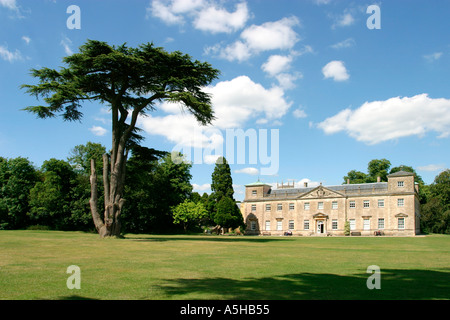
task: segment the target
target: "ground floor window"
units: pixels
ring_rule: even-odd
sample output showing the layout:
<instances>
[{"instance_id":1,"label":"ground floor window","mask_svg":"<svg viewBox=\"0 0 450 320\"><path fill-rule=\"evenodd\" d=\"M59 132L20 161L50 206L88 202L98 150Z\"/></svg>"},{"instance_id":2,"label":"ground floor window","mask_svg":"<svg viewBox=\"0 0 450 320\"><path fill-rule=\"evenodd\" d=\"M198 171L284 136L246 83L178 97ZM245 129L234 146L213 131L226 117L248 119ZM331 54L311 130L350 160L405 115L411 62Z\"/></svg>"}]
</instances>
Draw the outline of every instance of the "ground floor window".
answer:
<instances>
[{"instance_id":1,"label":"ground floor window","mask_svg":"<svg viewBox=\"0 0 450 320\"><path fill-rule=\"evenodd\" d=\"M370 230L370 219L364 219L363 222L363 230Z\"/></svg>"},{"instance_id":2,"label":"ground floor window","mask_svg":"<svg viewBox=\"0 0 450 320\"><path fill-rule=\"evenodd\" d=\"M355 219L351 219L349 220L350 224L350 230L355 230L356 228L356 226Z\"/></svg>"},{"instance_id":3,"label":"ground floor window","mask_svg":"<svg viewBox=\"0 0 450 320\"><path fill-rule=\"evenodd\" d=\"M282 221L281 220L277 220L277 231L282 231Z\"/></svg>"},{"instance_id":4,"label":"ground floor window","mask_svg":"<svg viewBox=\"0 0 450 320\"><path fill-rule=\"evenodd\" d=\"M405 229L405 218L398 218L398 229Z\"/></svg>"},{"instance_id":5,"label":"ground floor window","mask_svg":"<svg viewBox=\"0 0 450 320\"><path fill-rule=\"evenodd\" d=\"M256 230L256 221L251 221L251 230L254 231Z\"/></svg>"},{"instance_id":6,"label":"ground floor window","mask_svg":"<svg viewBox=\"0 0 450 320\"><path fill-rule=\"evenodd\" d=\"M289 228L290 230L294 230L295 225L294 224L294 220L289 220Z\"/></svg>"},{"instance_id":7,"label":"ground floor window","mask_svg":"<svg viewBox=\"0 0 450 320\"><path fill-rule=\"evenodd\" d=\"M309 220L304 220L304 230L309 230Z\"/></svg>"},{"instance_id":8,"label":"ground floor window","mask_svg":"<svg viewBox=\"0 0 450 320\"><path fill-rule=\"evenodd\" d=\"M384 218L379 218L378 221L378 229L384 229Z\"/></svg>"},{"instance_id":9,"label":"ground floor window","mask_svg":"<svg viewBox=\"0 0 450 320\"><path fill-rule=\"evenodd\" d=\"M266 231L270 231L270 227L271 223L270 225L270 220L267 220L265 223L265 229Z\"/></svg>"},{"instance_id":10,"label":"ground floor window","mask_svg":"<svg viewBox=\"0 0 450 320\"><path fill-rule=\"evenodd\" d=\"M337 230L338 228L338 221L337 219L333 219L332 222L332 230Z\"/></svg>"}]
</instances>

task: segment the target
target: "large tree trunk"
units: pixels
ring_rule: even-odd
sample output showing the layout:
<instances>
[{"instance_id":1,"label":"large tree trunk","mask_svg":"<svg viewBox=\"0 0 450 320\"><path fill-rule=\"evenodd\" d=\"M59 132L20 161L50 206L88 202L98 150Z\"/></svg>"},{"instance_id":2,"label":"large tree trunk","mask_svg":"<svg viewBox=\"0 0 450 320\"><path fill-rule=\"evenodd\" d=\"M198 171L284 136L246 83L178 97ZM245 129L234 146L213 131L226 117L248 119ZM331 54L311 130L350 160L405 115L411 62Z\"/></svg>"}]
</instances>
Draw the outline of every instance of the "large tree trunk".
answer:
<instances>
[{"instance_id":1,"label":"large tree trunk","mask_svg":"<svg viewBox=\"0 0 450 320\"><path fill-rule=\"evenodd\" d=\"M90 179L91 183L91 195L90 204L93 220L96 228L99 234L102 238L112 236L120 236L121 226L120 217L125 200L123 196L125 177L126 157L114 157L117 158L121 158L121 161L115 163L111 162L111 176L109 173L109 157L105 153L103 156L103 172L104 194L104 215L103 219L99 216L98 209L97 175L95 167L95 160L91 158L91 175Z\"/></svg>"}]
</instances>

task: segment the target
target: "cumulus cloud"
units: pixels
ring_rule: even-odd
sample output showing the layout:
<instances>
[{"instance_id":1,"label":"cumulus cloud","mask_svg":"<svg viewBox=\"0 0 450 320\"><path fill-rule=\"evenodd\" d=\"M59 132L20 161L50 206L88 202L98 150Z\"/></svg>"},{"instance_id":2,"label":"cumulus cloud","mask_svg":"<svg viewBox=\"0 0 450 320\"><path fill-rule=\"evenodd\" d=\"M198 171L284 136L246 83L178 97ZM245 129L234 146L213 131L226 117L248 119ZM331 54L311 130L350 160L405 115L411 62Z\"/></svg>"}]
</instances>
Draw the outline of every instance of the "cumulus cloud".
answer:
<instances>
[{"instance_id":1,"label":"cumulus cloud","mask_svg":"<svg viewBox=\"0 0 450 320\"><path fill-rule=\"evenodd\" d=\"M233 171L236 173L242 173L250 175L257 175L259 174L259 170L256 168L250 167L246 167L248 168L245 168Z\"/></svg>"},{"instance_id":2,"label":"cumulus cloud","mask_svg":"<svg viewBox=\"0 0 450 320\"><path fill-rule=\"evenodd\" d=\"M100 126L94 126L89 129L94 135L99 136L104 136L107 132L108 131L104 128Z\"/></svg>"},{"instance_id":3,"label":"cumulus cloud","mask_svg":"<svg viewBox=\"0 0 450 320\"><path fill-rule=\"evenodd\" d=\"M203 185L195 184L196 183L192 184L193 190L193 191L198 192L210 192L211 190L211 184L201 184Z\"/></svg>"},{"instance_id":4,"label":"cumulus cloud","mask_svg":"<svg viewBox=\"0 0 450 320\"><path fill-rule=\"evenodd\" d=\"M334 44L330 46L334 49L339 49L348 48L354 46L356 43L354 39L352 38L348 38L344 40L335 44Z\"/></svg>"},{"instance_id":5,"label":"cumulus cloud","mask_svg":"<svg viewBox=\"0 0 450 320\"><path fill-rule=\"evenodd\" d=\"M267 22L260 25L252 25L245 29L240 35L240 39L229 45L225 46L218 44L205 48L205 53L210 53L217 54L218 52L219 57L232 61L243 61L247 60L252 56L260 53L261 52L273 50L291 50L300 39L299 35L294 31L294 27L299 26L300 22L298 18L294 16L290 17L286 17L274 22Z\"/></svg>"},{"instance_id":6,"label":"cumulus cloud","mask_svg":"<svg viewBox=\"0 0 450 320\"><path fill-rule=\"evenodd\" d=\"M218 130L244 127L247 122L251 120L258 121L262 119L265 123L279 119L287 113L291 105L284 96L284 91L278 87L264 88L261 84L253 82L248 76L240 76L228 81L222 81L213 86L205 87L204 91L212 95L212 103L216 118L210 127L200 127L196 120L191 114L184 112L181 104L164 102L158 107L167 115L143 117L139 119L139 126L149 134L162 135L170 141L179 145L203 148L214 148L223 143L223 136Z\"/></svg>"},{"instance_id":7,"label":"cumulus cloud","mask_svg":"<svg viewBox=\"0 0 450 320\"><path fill-rule=\"evenodd\" d=\"M302 118L306 118L307 116L306 112L301 108L299 108L293 111L293 116L298 119Z\"/></svg>"},{"instance_id":8,"label":"cumulus cloud","mask_svg":"<svg viewBox=\"0 0 450 320\"><path fill-rule=\"evenodd\" d=\"M426 61L430 63L431 63L440 59L443 54L442 52L436 52L431 54L425 55L423 56Z\"/></svg>"},{"instance_id":9,"label":"cumulus cloud","mask_svg":"<svg viewBox=\"0 0 450 320\"><path fill-rule=\"evenodd\" d=\"M187 19L192 20L193 27L197 29L213 33L231 33L244 27L249 17L249 13L246 2L236 4L235 11L231 12L221 6L218 2L202 0L172 0L168 1L158 0L152 0L147 10L147 18L152 16L158 18L169 25L184 24Z\"/></svg>"},{"instance_id":10,"label":"cumulus cloud","mask_svg":"<svg viewBox=\"0 0 450 320\"><path fill-rule=\"evenodd\" d=\"M0 5L7 8L11 10L18 10L17 3L16 5L16 0L0 0Z\"/></svg>"},{"instance_id":11,"label":"cumulus cloud","mask_svg":"<svg viewBox=\"0 0 450 320\"><path fill-rule=\"evenodd\" d=\"M355 20L352 13L347 11L340 15L334 16L333 17L334 22L332 25L332 29L334 29L338 27L345 27L354 24Z\"/></svg>"},{"instance_id":12,"label":"cumulus cloud","mask_svg":"<svg viewBox=\"0 0 450 320\"><path fill-rule=\"evenodd\" d=\"M12 63L15 61L22 60L23 58L20 51L16 49L15 51L11 51L5 46L0 45L0 58L11 63Z\"/></svg>"},{"instance_id":13,"label":"cumulus cloud","mask_svg":"<svg viewBox=\"0 0 450 320\"><path fill-rule=\"evenodd\" d=\"M322 68L322 72L325 78L331 78L335 81L345 81L349 79L350 77L346 68L343 61L331 61Z\"/></svg>"},{"instance_id":14,"label":"cumulus cloud","mask_svg":"<svg viewBox=\"0 0 450 320\"><path fill-rule=\"evenodd\" d=\"M332 134L343 131L358 141L364 142L368 144L376 144L385 141L398 139L403 137L414 136L422 137L427 133L433 131L439 134L438 138L445 138L450 136L450 99L441 98L437 99L430 98L427 94L422 94L411 97L396 97L381 101L366 102L356 110L346 109L333 116L326 119L317 125L327 134Z\"/></svg>"}]
</instances>

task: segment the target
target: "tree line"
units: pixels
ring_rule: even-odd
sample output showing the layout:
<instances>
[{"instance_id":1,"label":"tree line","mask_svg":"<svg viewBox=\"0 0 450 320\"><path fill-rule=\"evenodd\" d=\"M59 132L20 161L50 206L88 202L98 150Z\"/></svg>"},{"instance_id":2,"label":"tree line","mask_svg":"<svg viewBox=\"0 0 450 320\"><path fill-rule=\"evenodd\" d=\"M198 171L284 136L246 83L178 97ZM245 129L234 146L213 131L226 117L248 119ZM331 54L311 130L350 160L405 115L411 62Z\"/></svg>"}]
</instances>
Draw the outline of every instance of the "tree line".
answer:
<instances>
[{"instance_id":1,"label":"tree line","mask_svg":"<svg viewBox=\"0 0 450 320\"><path fill-rule=\"evenodd\" d=\"M436 176L432 184L426 185L423 180L411 166L403 165L391 167L391 162L386 159L374 159L368 163L367 173L355 170L351 170L343 178L345 183L355 184L360 183L370 183L377 182L378 176L381 182L387 182L387 175L400 171L405 171L414 173L415 182L419 185L419 198L421 210L421 232L426 233L441 233L450 234L450 169L444 170Z\"/></svg>"},{"instance_id":2,"label":"tree line","mask_svg":"<svg viewBox=\"0 0 450 320\"><path fill-rule=\"evenodd\" d=\"M190 171L192 164L181 161L173 161L173 154L136 145L132 149L132 154L126 165L125 193L127 194L127 202L122 214L122 233L164 233L186 231L202 232L202 227L210 227L218 225L235 228L244 224L233 196L231 173L225 159L224 164L217 163L212 179L214 191L209 195L205 193L201 196L192 190ZM89 142L84 145L79 145L73 148L66 160L51 159L44 161L40 168L36 168L28 159L21 157L7 159L0 156L0 229L44 229L59 230L96 231L90 210L91 187L90 182L90 159L96 159L97 171L101 173L103 155L107 153L106 148L100 144ZM100 197L97 205L100 211L103 206L103 180L100 175L98 186ZM180 214L184 205L189 209L183 218ZM196 216L192 214L194 205L200 214Z\"/></svg>"}]
</instances>

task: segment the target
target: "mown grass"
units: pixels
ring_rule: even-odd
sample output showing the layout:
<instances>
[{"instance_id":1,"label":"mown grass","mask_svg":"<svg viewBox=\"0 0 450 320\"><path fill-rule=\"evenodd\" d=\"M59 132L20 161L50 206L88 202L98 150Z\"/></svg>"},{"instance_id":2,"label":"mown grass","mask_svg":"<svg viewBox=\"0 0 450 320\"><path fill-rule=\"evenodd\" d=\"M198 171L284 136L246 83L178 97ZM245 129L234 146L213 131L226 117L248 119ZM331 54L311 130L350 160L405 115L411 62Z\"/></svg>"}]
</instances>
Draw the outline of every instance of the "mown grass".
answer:
<instances>
[{"instance_id":1,"label":"mown grass","mask_svg":"<svg viewBox=\"0 0 450 320\"><path fill-rule=\"evenodd\" d=\"M408 238L374 237L330 237L326 238L294 237L252 237L157 235L126 235L125 239L100 239L97 235L78 232L38 231L0 231L0 299L223 299L403 299L450 299L450 236L438 235ZM365 272L370 265L378 265L381 270L381 290L368 290L366 280L371 275ZM67 289L66 282L69 275L66 271L69 265L78 265L81 270L81 289Z\"/></svg>"}]
</instances>

